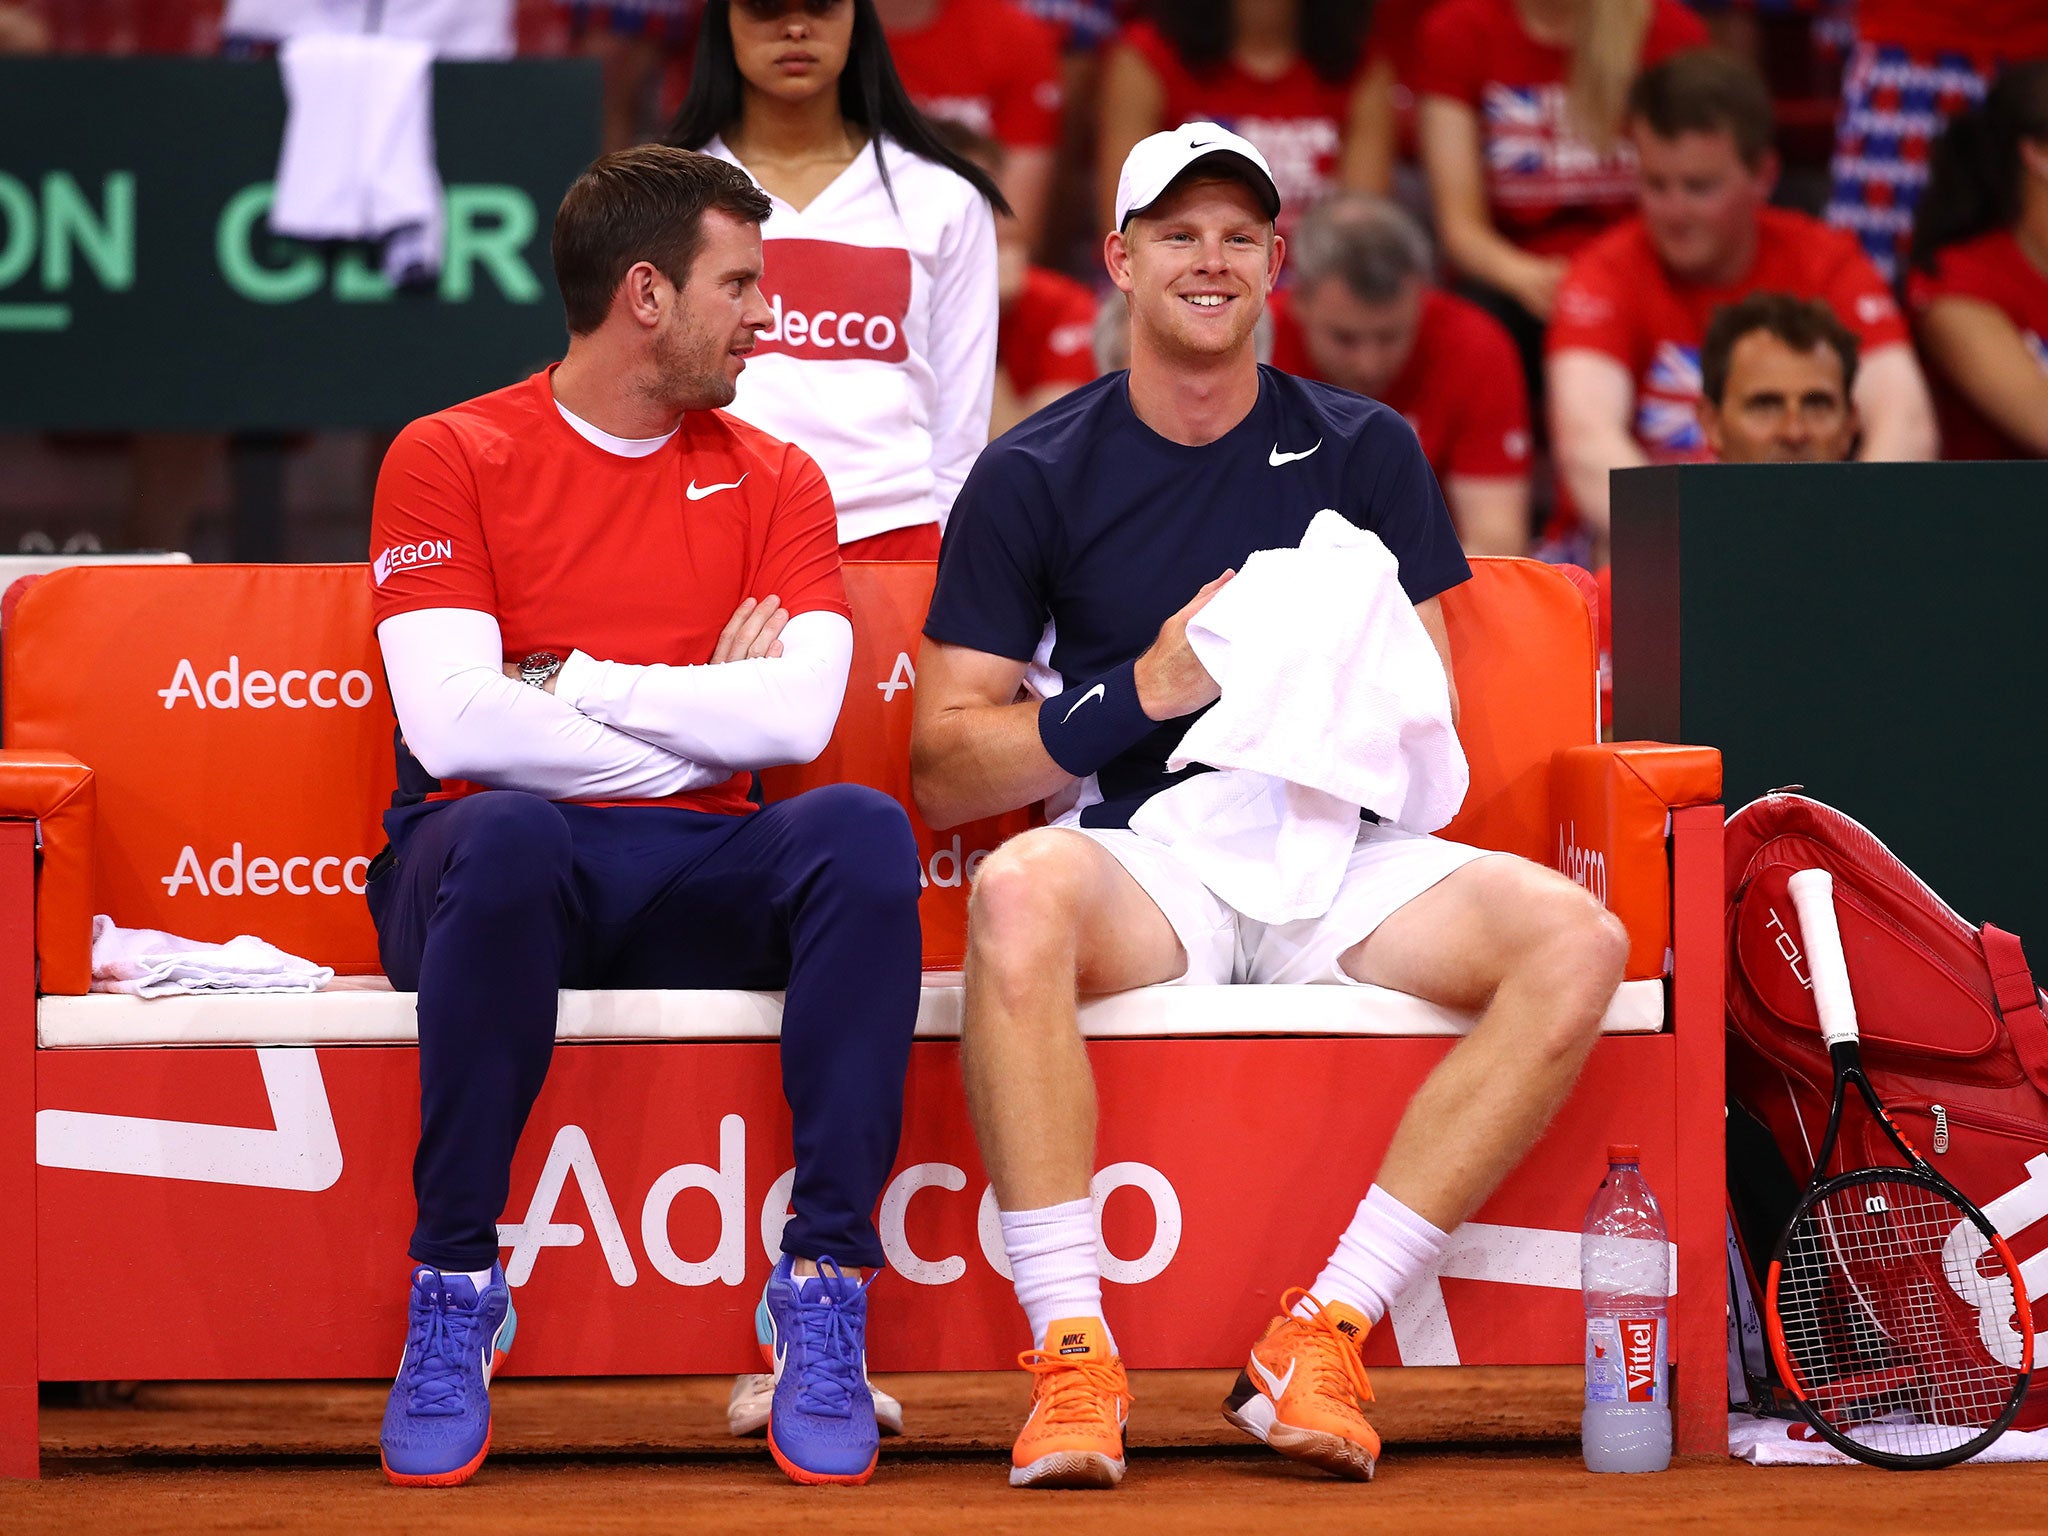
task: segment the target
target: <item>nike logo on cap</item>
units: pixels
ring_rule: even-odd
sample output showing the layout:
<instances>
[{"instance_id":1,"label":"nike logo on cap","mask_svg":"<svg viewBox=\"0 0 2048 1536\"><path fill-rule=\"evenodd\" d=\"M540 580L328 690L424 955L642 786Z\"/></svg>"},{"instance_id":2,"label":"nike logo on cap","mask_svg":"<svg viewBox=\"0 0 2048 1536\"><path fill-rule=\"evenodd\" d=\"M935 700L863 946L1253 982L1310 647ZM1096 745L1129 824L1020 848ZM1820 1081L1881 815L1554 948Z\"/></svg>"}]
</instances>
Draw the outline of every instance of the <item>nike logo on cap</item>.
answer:
<instances>
[{"instance_id":1,"label":"nike logo on cap","mask_svg":"<svg viewBox=\"0 0 2048 1536\"><path fill-rule=\"evenodd\" d=\"M744 474L734 482L710 485L699 487L693 478L685 490L687 499L694 502L716 492L736 488L749 476Z\"/></svg>"},{"instance_id":2,"label":"nike logo on cap","mask_svg":"<svg viewBox=\"0 0 2048 1536\"><path fill-rule=\"evenodd\" d=\"M1269 457L1269 465L1274 468L1309 457L1323 446L1320 438L1317 443L1308 450L1297 452L1282 453L1276 442Z\"/></svg>"},{"instance_id":3,"label":"nike logo on cap","mask_svg":"<svg viewBox=\"0 0 2048 1536\"><path fill-rule=\"evenodd\" d=\"M1106 691L1103 684L1099 683L1089 689L1073 704L1062 718L1063 724L1083 705L1097 698L1106 697Z\"/></svg>"}]
</instances>

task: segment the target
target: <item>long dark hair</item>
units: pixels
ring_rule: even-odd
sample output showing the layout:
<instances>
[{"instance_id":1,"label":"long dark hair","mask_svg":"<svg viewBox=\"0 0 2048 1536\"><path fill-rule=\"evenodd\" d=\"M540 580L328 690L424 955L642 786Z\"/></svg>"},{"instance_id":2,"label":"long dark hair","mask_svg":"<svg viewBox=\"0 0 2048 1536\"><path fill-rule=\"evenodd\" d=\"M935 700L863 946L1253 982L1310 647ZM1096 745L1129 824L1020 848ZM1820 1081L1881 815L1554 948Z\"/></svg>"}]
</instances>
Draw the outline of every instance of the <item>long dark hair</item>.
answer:
<instances>
[{"instance_id":1,"label":"long dark hair","mask_svg":"<svg viewBox=\"0 0 2048 1536\"><path fill-rule=\"evenodd\" d=\"M2048 60L2009 67L1994 83L1981 107L1953 116L1931 153L1929 180L1916 209L1911 249L1912 264L1931 271L1936 254L1945 247L2016 223L2019 217L2023 168L2020 156L2021 140L2048 141Z\"/></svg>"},{"instance_id":2,"label":"long dark hair","mask_svg":"<svg viewBox=\"0 0 2048 1536\"><path fill-rule=\"evenodd\" d=\"M1322 80L1338 86L1349 82L1357 70L1374 6L1371 0L1299 0L1296 50ZM1162 0L1148 9L1154 24L1194 74L1202 74L1227 64L1235 45L1232 0Z\"/></svg>"},{"instance_id":3,"label":"long dark hair","mask_svg":"<svg viewBox=\"0 0 2048 1536\"><path fill-rule=\"evenodd\" d=\"M873 0L853 0L854 22L848 57L837 86L841 117L868 132L884 187L895 201L880 142L885 135L909 152L948 169L969 182L998 213L1010 213L1009 205L989 174L943 143L926 117L914 106L895 68ZM689 91L663 142L697 151L742 118L743 84L732 39L729 0L709 0L704 9Z\"/></svg>"}]
</instances>

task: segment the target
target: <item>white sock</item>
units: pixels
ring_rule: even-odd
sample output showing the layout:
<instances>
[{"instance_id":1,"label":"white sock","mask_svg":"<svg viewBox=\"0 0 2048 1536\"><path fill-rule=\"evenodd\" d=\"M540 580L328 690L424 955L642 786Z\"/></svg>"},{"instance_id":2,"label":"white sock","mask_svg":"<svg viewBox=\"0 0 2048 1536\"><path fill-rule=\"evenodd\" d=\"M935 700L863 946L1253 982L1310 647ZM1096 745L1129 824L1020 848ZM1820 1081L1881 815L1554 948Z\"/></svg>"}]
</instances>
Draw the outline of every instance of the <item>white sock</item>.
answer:
<instances>
[{"instance_id":1,"label":"white sock","mask_svg":"<svg viewBox=\"0 0 2048 1536\"><path fill-rule=\"evenodd\" d=\"M444 1278L461 1277L469 1280L476 1295L481 1296L490 1280L492 1270L488 1267L477 1271L442 1271Z\"/></svg>"},{"instance_id":2,"label":"white sock","mask_svg":"<svg viewBox=\"0 0 2048 1536\"><path fill-rule=\"evenodd\" d=\"M1449 1236L1374 1183L1309 1293L1321 1303L1341 1302L1378 1324L1395 1299L1438 1262ZM1295 1306L1295 1315L1307 1315L1306 1298Z\"/></svg>"},{"instance_id":3,"label":"white sock","mask_svg":"<svg viewBox=\"0 0 2048 1536\"><path fill-rule=\"evenodd\" d=\"M1102 1318L1103 1312L1093 1200L1085 1198L1041 1209L999 1213L1005 1250L1013 1275L1016 1295L1027 1316L1034 1348L1043 1346L1050 1323L1077 1318Z\"/></svg>"}]
</instances>

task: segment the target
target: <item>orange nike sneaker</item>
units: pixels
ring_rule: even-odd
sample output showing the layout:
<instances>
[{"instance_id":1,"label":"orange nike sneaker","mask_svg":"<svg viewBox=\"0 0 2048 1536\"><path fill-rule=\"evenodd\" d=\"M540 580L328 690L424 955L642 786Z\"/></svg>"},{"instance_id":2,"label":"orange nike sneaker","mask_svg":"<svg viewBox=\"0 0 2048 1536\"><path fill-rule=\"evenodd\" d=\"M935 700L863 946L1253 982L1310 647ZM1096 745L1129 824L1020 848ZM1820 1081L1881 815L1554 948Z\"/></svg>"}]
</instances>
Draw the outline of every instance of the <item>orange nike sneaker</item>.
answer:
<instances>
[{"instance_id":1,"label":"orange nike sneaker","mask_svg":"<svg viewBox=\"0 0 2048 1536\"><path fill-rule=\"evenodd\" d=\"M1047 1332L1047 1349L1021 1352L1018 1363L1035 1377L1031 1411L1015 1442L1009 1479L1012 1487L1109 1488L1116 1486L1125 1470L1124 1428L1132 1398L1121 1359L1110 1352L1105 1327L1098 1318L1054 1321Z\"/></svg>"},{"instance_id":2,"label":"orange nike sneaker","mask_svg":"<svg viewBox=\"0 0 2048 1536\"><path fill-rule=\"evenodd\" d=\"M1326 1305L1310 1297L1311 1315L1277 1317L1256 1345L1223 1408L1226 1420L1280 1452L1341 1477L1370 1481L1381 1449L1381 1440L1362 1414L1361 1403L1374 1397L1361 1357L1370 1324L1349 1306L1333 1302ZM1286 1309L1307 1292L1295 1288L1281 1298Z\"/></svg>"}]
</instances>

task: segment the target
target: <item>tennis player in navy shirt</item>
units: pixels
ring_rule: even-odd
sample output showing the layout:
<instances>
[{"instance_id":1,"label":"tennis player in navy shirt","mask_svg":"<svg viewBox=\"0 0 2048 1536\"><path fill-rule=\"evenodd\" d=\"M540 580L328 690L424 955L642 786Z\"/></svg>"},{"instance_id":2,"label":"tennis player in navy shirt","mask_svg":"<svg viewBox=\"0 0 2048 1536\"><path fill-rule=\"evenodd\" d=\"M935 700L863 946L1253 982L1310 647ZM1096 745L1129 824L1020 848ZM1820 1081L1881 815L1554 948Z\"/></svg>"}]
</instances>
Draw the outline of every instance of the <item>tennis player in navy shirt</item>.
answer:
<instances>
[{"instance_id":1,"label":"tennis player in navy shirt","mask_svg":"<svg viewBox=\"0 0 2048 1536\"><path fill-rule=\"evenodd\" d=\"M1381 404L1257 365L1252 333L1285 257L1271 170L1248 141L1199 121L1140 142L1125 162L1105 261L1131 312L1133 363L1043 410L985 450L953 506L918 670L912 776L921 810L939 828L1044 801L1051 824L1008 841L983 862L970 904L962 1065L978 1140L997 1195L1006 1252L1032 1333L1033 1406L1013 1450L1013 1485L1112 1487L1122 1476L1129 1389L1103 1312L1092 1201L1095 1089L1076 1021L1076 997L1173 982L1377 984L1481 1015L1411 1101L1374 1182L1323 1271L1254 1345L1225 1416L1275 1449L1344 1477L1370 1478L1381 1446L1360 1405L1371 1396L1361 1357L1366 1333L1530 1147L1571 1088L1622 974L1627 937L1600 905L1560 874L1517 858L1364 822L1336 900L1322 917L1268 926L1231 910L1162 845L1128 829L1134 811L1177 778L1165 766L1182 734L1220 692L1185 640L1187 623L1254 550L1294 546L1325 507L1376 534L1399 560L1400 582L1451 675L1439 594L1470 577L1436 481L1410 427ZM1249 1118L1247 1133L1289 1137L1283 1105ZM1313 1147L1303 1177L1325 1176Z\"/></svg>"}]
</instances>

